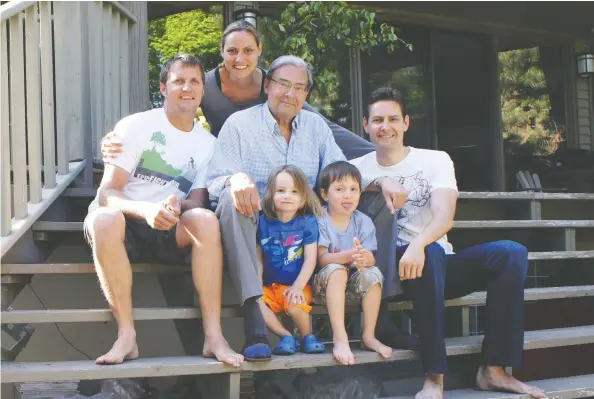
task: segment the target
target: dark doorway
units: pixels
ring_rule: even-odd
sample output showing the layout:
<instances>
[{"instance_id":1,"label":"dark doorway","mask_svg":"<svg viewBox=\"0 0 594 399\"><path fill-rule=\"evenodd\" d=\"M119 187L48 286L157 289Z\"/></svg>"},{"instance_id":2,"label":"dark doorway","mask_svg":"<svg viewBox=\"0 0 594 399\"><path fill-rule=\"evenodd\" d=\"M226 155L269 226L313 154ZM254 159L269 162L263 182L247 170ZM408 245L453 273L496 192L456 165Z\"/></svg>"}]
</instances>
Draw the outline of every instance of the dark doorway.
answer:
<instances>
[{"instance_id":1,"label":"dark doorway","mask_svg":"<svg viewBox=\"0 0 594 399\"><path fill-rule=\"evenodd\" d=\"M492 70L489 61L490 40L484 36L433 31L431 43L434 69L437 145L438 149L446 151L454 161L459 191L474 191L489 190L492 186L489 145L491 113L489 74Z\"/></svg>"}]
</instances>

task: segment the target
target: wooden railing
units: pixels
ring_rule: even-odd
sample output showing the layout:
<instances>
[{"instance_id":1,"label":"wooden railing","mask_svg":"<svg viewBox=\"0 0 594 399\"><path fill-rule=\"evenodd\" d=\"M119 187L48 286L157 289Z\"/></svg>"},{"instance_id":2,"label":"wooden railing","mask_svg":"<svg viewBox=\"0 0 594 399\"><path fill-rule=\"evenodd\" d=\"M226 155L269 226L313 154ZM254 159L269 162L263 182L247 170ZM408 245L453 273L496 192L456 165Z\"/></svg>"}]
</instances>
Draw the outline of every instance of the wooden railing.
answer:
<instances>
[{"instance_id":1,"label":"wooden railing","mask_svg":"<svg viewBox=\"0 0 594 399\"><path fill-rule=\"evenodd\" d=\"M1 65L1 127L0 134L1 190L0 231L2 256L31 226L81 171L85 170L84 179L87 185L92 183L92 156L98 153L98 139L111 129L119 119L129 113L129 24L137 22L135 16L117 2L84 2L10 1L0 7L1 17L0 45Z\"/></svg>"}]
</instances>

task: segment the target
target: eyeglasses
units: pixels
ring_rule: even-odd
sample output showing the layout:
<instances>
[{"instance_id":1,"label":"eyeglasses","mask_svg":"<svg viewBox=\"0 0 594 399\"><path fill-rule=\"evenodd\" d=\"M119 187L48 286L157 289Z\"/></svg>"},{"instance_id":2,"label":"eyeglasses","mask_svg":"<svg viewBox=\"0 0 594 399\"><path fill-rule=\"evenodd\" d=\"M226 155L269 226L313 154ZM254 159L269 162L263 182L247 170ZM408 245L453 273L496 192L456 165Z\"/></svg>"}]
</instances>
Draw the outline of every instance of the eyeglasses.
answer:
<instances>
[{"instance_id":1,"label":"eyeglasses","mask_svg":"<svg viewBox=\"0 0 594 399\"><path fill-rule=\"evenodd\" d=\"M308 88L307 85L299 83L294 84L286 80L277 80L272 78L268 79L278 84L282 89L284 93L285 93L289 92L292 87L294 91L294 92L300 94L307 92Z\"/></svg>"}]
</instances>

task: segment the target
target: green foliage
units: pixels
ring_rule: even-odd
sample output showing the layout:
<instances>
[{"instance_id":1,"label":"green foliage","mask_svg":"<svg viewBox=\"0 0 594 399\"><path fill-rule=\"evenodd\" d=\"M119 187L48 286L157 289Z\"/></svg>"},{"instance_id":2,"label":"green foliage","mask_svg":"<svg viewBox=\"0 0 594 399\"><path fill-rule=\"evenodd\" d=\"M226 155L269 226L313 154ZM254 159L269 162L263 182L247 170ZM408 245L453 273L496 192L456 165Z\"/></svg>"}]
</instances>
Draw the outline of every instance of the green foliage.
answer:
<instances>
[{"instance_id":1,"label":"green foliage","mask_svg":"<svg viewBox=\"0 0 594 399\"><path fill-rule=\"evenodd\" d=\"M544 73L540 65L540 57L538 47L523 49L512 50L499 53L501 99L503 126L503 135L510 150L515 153L540 154L547 154L555 151L563 140L564 127L557 124L552 115L550 97Z\"/></svg>"},{"instance_id":2,"label":"green foliage","mask_svg":"<svg viewBox=\"0 0 594 399\"><path fill-rule=\"evenodd\" d=\"M164 146L166 145L166 138L164 134L160 131L157 131L152 134L150 141L153 142L154 147L152 148L154 149L158 143Z\"/></svg>"},{"instance_id":3,"label":"green foliage","mask_svg":"<svg viewBox=\"0 0 594 399\"><path fill-rule=\"evenodd\" d=\"M310 102L317 103L316 99L326 106L339 95L335 90L342 79L338 72L345 60L345 50L349 47L358 46L362 52L369 53L374 47L383 46L391 55L401 43L412 51L412 45L405 42L398 36L396 28L385 23L377 23L376 13L363 8L357 8L342 1L312 1L289 3L279 19L264 17L260 29L265 39L263 60L265 65L281 54L291 54L301 57L314 67L314 82L316 90L310 97Z\"/></svg>"},{"instance_id":4,"label":"green foliage","mask_svg":"<svg viewBox=\"0 0 594 399\"><path fill-rule=\"evenodd\" d=\"M198 56L203 63L206 71L214 68L220 61L220 54L219 47L223 29L222 6L213 6L208 12L201 10L194 10L169 16L149 22L148 30L149 34L149 90L151 103L155 106L161 106L161 96L159 88L159 76L162 65L176 53L185 52Z\"/></svg>"},{"instance_id":5,"label":"green foliage","mask_svg":"<svg viewBox=\"0 0 594 399\"><path fill-rule=\"evenodd\" d=\"M141 161L139 165L144 168L172 177L179 176L182 172L182 170L174 168L173 166L165 162L160 154L153 148L152 150L146 150L142 153L141 157Z\"/></svg>"}]
</instances>

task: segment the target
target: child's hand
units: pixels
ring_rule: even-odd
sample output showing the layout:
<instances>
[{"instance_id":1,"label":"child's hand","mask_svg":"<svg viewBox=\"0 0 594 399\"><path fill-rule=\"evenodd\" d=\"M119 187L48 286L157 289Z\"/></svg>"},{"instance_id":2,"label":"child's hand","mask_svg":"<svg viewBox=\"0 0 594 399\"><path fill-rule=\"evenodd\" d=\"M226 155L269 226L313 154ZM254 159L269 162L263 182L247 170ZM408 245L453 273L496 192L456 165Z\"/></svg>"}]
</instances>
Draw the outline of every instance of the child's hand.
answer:
<instances>
[{"instance_id":1,"label":"child's hand","mask_svg":"<svg viewBox=\"0 0 594 399\"><path fill-rule=\"evenodd\" d=\"M352 259L352 263L357 269L360 273L366 266L366 264L364 256L359 252L358 252L353 255Z\"/></svg>"},{"instance_id":2,"label":"child's hand","mask_svg":"<svg viewBox=\"0 0 594 399\"><path fill-rule=\"evenodd\" d=\"M301 287L291 286L283 292L283 296L285 297L285 301L290 305L295 305L306 304L306 298Z\"/></svg>"}]
</instances>

